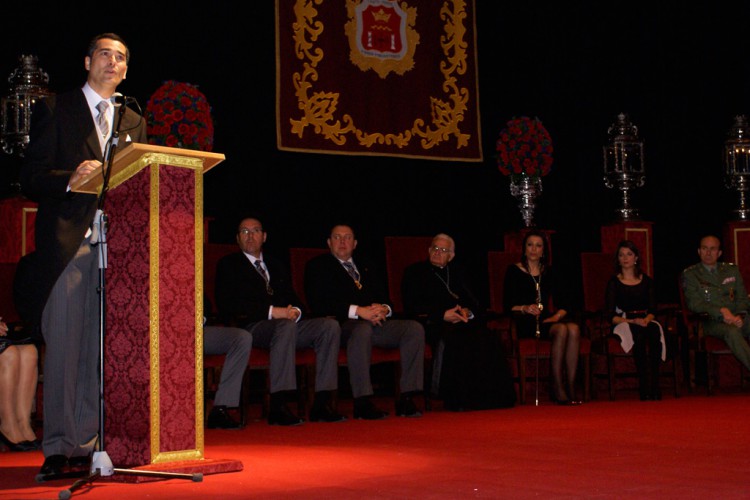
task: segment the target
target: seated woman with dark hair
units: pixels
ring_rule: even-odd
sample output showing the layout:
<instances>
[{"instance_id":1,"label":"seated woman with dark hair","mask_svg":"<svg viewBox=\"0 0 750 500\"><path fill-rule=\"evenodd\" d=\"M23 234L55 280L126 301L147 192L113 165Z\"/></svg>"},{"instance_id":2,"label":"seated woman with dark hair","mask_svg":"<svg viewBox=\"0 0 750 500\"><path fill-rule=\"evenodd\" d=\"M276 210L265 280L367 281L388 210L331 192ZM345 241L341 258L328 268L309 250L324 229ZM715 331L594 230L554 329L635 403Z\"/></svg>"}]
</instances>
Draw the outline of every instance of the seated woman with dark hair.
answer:
<instances>
[{"instance_id":1,"label":"seated woman with dark hair","mask_svg":"<svg viewBox=\"0 0 750 500\"><path fill-rule=\"evenodd\" d=\"M40 449L40 443L31 426L31 410L37 386L38 368L37 360L38 356L37 349L30 339L14 337L7 324L0 319L0 440L11 451L28 451Z\"/></svg>"},{"instance_id":2,"label":"seated woman with dark hair","mask_svg":"<svg viewBox=\"0 0 750 500\"><path fill-rule=\"evenodd\" d=\"M627 353L632 348L639 379L640 400L662 399L659 384L659 373L661 361L664 357L661 326L653 319L656 308L656 298L653 280L641 271L639 251L635 244L628 240L623 240L618 245L615 257L615 275L610 278L606 290L606 305L607 317L611 319L614 334L620 335L622 348Z\"/></svg>"},{"instance_id":3,"label":"seated woman with dark hair","mask_svg":"<svg viewBox=\"0 0 750 500\"><path fill-rule=\"evenodd\" d=\"M579 357L580 339L580 326L567 318L566 297L559 293L551 267L547 263L547 247L544 234L536 231L529 231L523 238L521 261L508 267L504 284L504 307L506 311L517 312L516 321L518 337L532 338L539 334L539 338L550 338L552 342L551 353L553 387L552 400L561 405L577 405L583 402L575 398L575 381ZM553 303L556 308L553 312L550 307Z\"/></svg>"}]
</instances>

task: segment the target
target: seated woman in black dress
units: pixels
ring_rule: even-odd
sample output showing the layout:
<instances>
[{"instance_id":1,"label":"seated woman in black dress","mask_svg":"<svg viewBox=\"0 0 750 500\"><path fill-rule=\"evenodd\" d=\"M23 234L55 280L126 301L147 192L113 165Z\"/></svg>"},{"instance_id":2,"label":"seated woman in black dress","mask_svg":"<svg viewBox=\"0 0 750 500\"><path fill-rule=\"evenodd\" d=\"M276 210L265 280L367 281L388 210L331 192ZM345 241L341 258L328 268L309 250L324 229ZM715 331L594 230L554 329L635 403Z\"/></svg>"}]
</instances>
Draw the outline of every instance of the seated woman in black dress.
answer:
<instances>
[{"instance_id":1,"label":"seated woman in black dress","mask_svg":"<svg viewBox=\"0 0 750 500\"><path fill-rule=\"evenodd\" d=\"M437 234L428 249L429 259L413 264L406 269L402 283L402 290L405 312L411 317L423 323L430 344L439 361L442 347L442 362L436 362L435 371L439 373L438 394L443 400L445 408L453 411L512 407L516 399L513 381L499 337L488 330L479 303L471 289L462 267L453 262L455 247L453 239L445 234Z\"/></svg>"},{"instance_id":2,"label":"seated woman in black dress","mask_svg":"<svg viewBox=\"0 0 750 500\"><path fill-rule=\"evenodd\" d=\"M37 348L29 338L18 338L6 323L0 319L0 440L11 451L30 451L40 449L40 444L31 425L31 410L37 386Z\"/></svg>"},{"instance_id":3,"label":"seated woman in black dress","mask_svg":"<svg viewBox=\"0 0 750 500\"><path fill-rule=\"evenodd\" d=\"M508 267L505 278L503 294L505 311L516 311L516 323L518 337L533 338L539 330L540 338L552 338L551 352L553 387L552 400L562 405L577 405L583 402L575 398L575 382L579 356L580 338L580 326L574 322L565 319L567 314L565 297L558 293L553 272L547 261L545 236L541 232L529 231L523 239L521 261ZM553 304L556 310L551 309Z\"/></svg>"},{"instance_id":4,"label":"seated woman in black dress","mask_svg":"<svg viewBox=\"0 0 750 500\"><path fill-rule=\"evenodd\" d=\"M659 373L662 356L661 329L659 324L653 320L656 307L656 298L653 280L641 271L639 252L635 244L627 239L619 243L615 257L615 275L610 278L606 290L606 305L607 317L611 319L614 331L621 336L623 348L628 353L632 341L633 354L639 379L640 400L662 399L659 384Z\"/></svg>"}]
</instances>

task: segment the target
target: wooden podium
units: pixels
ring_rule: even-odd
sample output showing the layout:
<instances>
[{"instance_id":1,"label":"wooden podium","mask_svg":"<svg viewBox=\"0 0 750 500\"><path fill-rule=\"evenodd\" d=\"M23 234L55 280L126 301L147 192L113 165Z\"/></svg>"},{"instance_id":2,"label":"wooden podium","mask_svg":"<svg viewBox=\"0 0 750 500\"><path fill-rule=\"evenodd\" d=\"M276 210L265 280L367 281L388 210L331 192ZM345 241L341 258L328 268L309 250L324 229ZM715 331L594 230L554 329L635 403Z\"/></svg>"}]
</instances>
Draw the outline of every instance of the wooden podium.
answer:
<instances>
[{"instance_id":1,"label":"wooden podium","mask_svg":"<svg viewBox=\"0 0 750 500\"><path fill-rule=\"evenodd\" d=\"M111 166L110 181L103 208L108 220L107 243L105 346L104 350L105 448L115 466L208 472L224 472L243 469L240 461L214 461L215 470L206 470L204 453L203 376L203 174L226 158L221 154L134 143L117 152ZM102 172L96 172L71 188L75 191L100 194L103 182Z\"/></svg>"}]
</instances>

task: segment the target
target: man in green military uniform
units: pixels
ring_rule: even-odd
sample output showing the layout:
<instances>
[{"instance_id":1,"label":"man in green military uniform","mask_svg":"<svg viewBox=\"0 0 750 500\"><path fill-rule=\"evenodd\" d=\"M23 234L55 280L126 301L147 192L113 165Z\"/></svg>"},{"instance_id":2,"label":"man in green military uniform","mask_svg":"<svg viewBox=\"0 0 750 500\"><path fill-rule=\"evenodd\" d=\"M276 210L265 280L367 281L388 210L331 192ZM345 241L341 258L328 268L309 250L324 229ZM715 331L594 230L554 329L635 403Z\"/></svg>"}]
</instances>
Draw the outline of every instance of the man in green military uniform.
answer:
<instances>
[{"instance_id":1,"label":"man in green military uniform","mask_svg":"<svg viewBox=\"0 0 750 500\"><path fill-rule=\"evenodd\" d=\"M721 252L720 239L710 235L702 238L698 250L701 262L686 268L682 274L682 284L688 309L694 313L707 314L708 318L703 321L704 332L709 335L720 338L726 342L734 356L750 371L750 345L744 337L750 337L750 320L745 317L750 308L750 300L738 267L730 263L718 262Z\"/></svg>"}]
</instances>

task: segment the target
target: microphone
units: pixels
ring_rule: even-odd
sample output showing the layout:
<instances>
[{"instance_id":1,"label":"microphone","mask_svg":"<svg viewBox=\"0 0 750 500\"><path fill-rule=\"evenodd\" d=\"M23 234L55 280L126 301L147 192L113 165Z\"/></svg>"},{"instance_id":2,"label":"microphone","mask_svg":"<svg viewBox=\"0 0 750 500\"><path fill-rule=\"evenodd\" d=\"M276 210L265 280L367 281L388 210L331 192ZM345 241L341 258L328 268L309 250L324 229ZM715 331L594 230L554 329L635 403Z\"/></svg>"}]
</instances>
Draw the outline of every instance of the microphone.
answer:
<instances>
[{"instance_id":1,"label":"microphone","mask_svg":"<svg viewBox=\"0 0 750 500\"><path fill-rule=\"evenodd\" d=\"M112 94L112 97L113 105L116 109L124 104L126 104L126 99L124 95L118 92L116 92Z\"/></svg>"},{"instance_id":2,"label":"microphone","mask_svg":"<svg viewBox=\"0 0 750 500\"><path fill-rule=\"evenodd\" d=\"M112 93L113 105L116 109L117 108L123 105L128 105L129 103L138 102L134 97L127 97L122 94L118 92Z\"/></svg>"}]
</instances>

